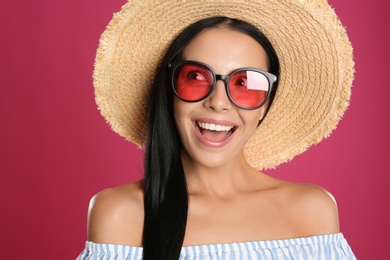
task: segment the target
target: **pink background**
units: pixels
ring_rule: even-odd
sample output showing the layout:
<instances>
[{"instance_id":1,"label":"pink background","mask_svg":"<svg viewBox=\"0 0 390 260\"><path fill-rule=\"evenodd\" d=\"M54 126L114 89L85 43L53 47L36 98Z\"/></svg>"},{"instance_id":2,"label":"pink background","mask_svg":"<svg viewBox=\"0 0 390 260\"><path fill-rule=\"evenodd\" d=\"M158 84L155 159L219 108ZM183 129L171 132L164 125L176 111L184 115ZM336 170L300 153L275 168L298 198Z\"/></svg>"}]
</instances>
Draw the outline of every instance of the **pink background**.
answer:
<instances>
[{"instance_id":1,"label":"pink background","mask_svg":"<svg viewBox=\"0 0 390 260\"><path fill-rule=\"evenodd\" d=\"M100 35L114 12L118 11L125 0L79 0L57 1L48 0L28 1L4 1L1 8L0 109L1 113L0 146L0 259L74 259L83 248L86 237L86 218L89 199L99 190L141 178L142 166L141 152L111 131L97 110L94 100L91 77L95 53ZM389 75L389 2L384 0L369 1L365 0L343 1L331 0L332 4L346 26L355 50L356 71L351 104L338 128L331 137L304 154L268 173L284 179L320 184L334 194L338 202L342 230L359 259L385 259L388 251L390 177L385 171L385 165L389 155L389 82L384 76Z\"/></svg>"}]
</instances>

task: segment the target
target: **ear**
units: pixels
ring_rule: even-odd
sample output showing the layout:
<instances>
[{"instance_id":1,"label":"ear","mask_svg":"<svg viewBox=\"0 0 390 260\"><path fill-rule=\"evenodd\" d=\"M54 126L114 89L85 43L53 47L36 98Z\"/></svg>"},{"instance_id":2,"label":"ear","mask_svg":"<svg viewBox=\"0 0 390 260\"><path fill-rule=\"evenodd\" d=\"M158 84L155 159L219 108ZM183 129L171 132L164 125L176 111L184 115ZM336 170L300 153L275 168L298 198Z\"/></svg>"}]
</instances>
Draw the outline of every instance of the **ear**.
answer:
<instances>
[{"instance_id":1,"label":"ear","mask_svg":"<svg viewBox=\"0 0 390 260\"><path fill-rule=\"evenodd\" d=\"M259 121L257 127L259 126L265 117L268 111L269 106L269 102L268 101L265 105L264 103L264 106L260 108L261 110Z\"/></svg>"}]
</instances>

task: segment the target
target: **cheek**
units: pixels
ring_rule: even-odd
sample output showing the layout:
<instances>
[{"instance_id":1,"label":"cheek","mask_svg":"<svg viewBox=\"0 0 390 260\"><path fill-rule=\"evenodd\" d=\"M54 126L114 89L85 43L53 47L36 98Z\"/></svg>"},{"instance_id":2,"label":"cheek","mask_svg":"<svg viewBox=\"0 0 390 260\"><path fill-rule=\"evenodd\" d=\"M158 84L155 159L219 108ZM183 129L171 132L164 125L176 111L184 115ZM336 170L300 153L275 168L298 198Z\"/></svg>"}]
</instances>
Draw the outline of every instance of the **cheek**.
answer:
<instances>
[{"instance_id":1,"label":"cheek","mask_svg":"<svg viewBox=\"0 0 390 260\"><path fill-rule=\"evenodd\" d=\"M248 129L253 129L257 128L258 125L260 120L263 119L264 116L267 109L264 107L261 108L256 110L248 111L250 110L244 111L240 111L242 112L240 116L242 121L250 128Z\"/></svg>"},{"instance_id":2,"label":"cheek","mask_svg":"<svg viewBox=\"0 0 390 260\"><path fill-rule=\"evenodd\" d=\"M173 107L175 118L178 117L188 117L196 110L197 110L201 103L202 102L187 102L183 101L176 97L174 97L173 106Z\"/></svg>"},{"instance_id":3,"label":"cheek","mask_svg":"<svg viewBox=\"0 0 390 260\"><path fill-rule=\"evenodd\" d=\"M174 118L179 132L181 133L184 129L189 127L191 122L190 119L191 112L193 111L193 103L184 102L179 99L175 97L174 100L173 104L174 114Z\"/></svg>"},{"instance_id":4,"label":"cheek","mask_svg":"<svg viewBox=\"0 0 390 260\"><path fill-rule=\"evenodd\" d=\"M186 110L184 102L180 100L176 97L175 96L173 103L173 105L174 117L177 124L180 122L183 115L186 114Z\"/></svg>"},{"instance_id":5,"label":"cheek","mask_svg":"<svg viewBox=\"0 0 390 260\"><path fill-rule=\"evenodd\" d=\"M180 127L181 115L180 111L181 112L180 106L176 100L177 99L176 97L173 103L174 119L179 132L180 132Z\"/></svg>"}]
</instances>

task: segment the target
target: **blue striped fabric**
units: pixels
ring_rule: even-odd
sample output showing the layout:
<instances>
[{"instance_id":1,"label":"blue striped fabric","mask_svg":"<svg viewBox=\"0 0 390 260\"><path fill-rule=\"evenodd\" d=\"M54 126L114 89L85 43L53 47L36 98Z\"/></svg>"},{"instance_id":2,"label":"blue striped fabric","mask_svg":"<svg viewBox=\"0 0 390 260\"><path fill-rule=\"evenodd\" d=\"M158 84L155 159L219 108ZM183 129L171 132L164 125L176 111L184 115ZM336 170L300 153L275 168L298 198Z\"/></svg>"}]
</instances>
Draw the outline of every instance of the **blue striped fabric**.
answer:
<instances>
[{"instance_id":1,"label":"blue striped fabric","mask_svg":"<svg viewBox=\"0 0 390 260\"><path fill-rule=\"evenodd\" d=\"M187 260L220 260L224 259L235 260L245 260L249 259L264 260L275 259L282 260L293 259L312 260L317 259L326 260L330 260L356 259L350 247L341 233L302 238L251 242L245 242L226 244L214 244L194 246L186 246L182 248L180 259ZM77 260L135 260L142 259L142 247L118 245L112 244L99 244L91 242L86 242L86 249L78 256Z\"/></svg>"}]
</instances>

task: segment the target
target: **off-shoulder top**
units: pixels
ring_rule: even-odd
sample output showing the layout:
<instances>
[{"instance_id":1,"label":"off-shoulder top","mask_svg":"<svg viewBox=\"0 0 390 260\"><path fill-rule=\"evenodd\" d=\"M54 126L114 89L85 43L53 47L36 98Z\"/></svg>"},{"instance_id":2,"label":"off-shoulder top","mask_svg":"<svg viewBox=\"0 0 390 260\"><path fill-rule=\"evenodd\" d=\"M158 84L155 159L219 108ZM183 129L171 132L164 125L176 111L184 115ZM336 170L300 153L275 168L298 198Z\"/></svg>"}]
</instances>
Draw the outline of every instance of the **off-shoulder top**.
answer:
<instances>
[{"instance_id":1,"label":"off-shoulder top","mask_svg":"<svg viewBox=\"0 0 390 260\"><path fill-rule=\"evenodd\" d=\"M228 260L243 259L260 259L264 260L273 259L304 259L321 259L326 260L330 259L334 260L345 259L356 259L356 258L342 233L331 234L299 238L276 240L231 243L227 244L210 244L182 247L181 253L179 259L186 260L214 260L230 259ZM77 260L141 260L143 251L142 247L111 244L100 244L87 241L84 251L77 257Z\"/></svg>"}]
</instances>

